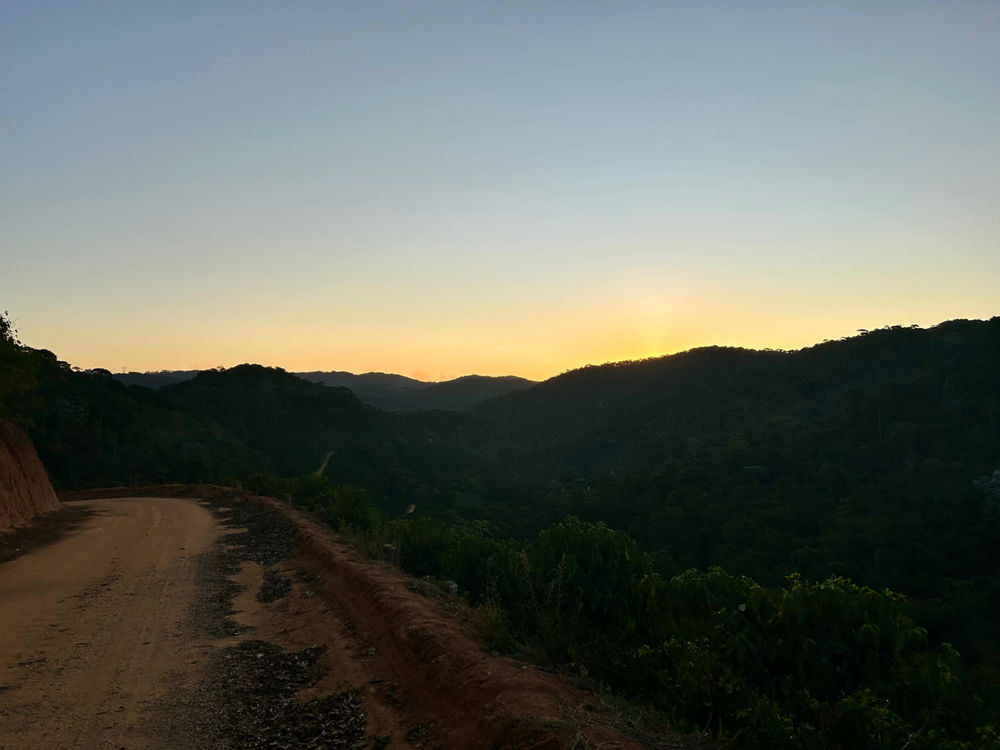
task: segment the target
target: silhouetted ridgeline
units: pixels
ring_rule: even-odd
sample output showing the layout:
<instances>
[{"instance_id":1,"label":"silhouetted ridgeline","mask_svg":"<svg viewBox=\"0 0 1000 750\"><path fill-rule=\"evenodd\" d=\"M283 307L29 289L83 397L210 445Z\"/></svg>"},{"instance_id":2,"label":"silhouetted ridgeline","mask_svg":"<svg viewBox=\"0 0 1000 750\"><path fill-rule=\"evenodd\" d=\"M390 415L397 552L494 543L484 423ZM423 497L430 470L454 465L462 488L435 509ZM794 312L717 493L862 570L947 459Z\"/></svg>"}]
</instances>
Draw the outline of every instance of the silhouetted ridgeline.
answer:
<instances>
[{"instance_id":1,"label":"silhouetted ridgeline","mask_svg":"<svg viewBox=\"0 0 1000 750\"><path fill-rule=\"evenodd\" d=\"M535 385L534 381L513 376L497 377L470 375L438 383L429 383L400 376L381 373L369 373L362 375L338 372L297 373L303 379L350 388L363 402L384 410L397 412L436 409L460 411L492 397L525 389Z\"/></svg>"},{"instance_id":2,"label":"silhouetted ridgeline","mask_svg":"<svg viewBox=\"0 0 1000 750\"><path fill-rule=\"evenodd\" d=\"M679 410L686 420L678 429L730 429L744 420L775 413L808 418L829 415L854 393L877 386L885 390L910 382L913 388L895 397L940 403L962 398L965 390L988 390L1000 326L996 317L991 321L952 321L928 330L896 327L790 352L707 347L669 356L639 361L590 366L555 377L528 391L503 397L481 405L476 413L494 428L503 428L511 438L556 440L625 421L659 421Z\"/></svg>"},{"instance_id":3,"label":"silhouetted ridgeline","mask_svg":"<svg viewBox=\"0 0 1000 750\"><path fill-rule=\"evenodd\" d=\"M159 389L165 386L194 378L201 371L195 370L189 370L183 371L140 372L116 373L112 375L116 380L126 385L138 385L155 390Z\"/></svg>"},{"instance_id":4,"label":"silhouetted ridgeline","mask_svg":"<svg viewBox=\"0 0 1000 750\"><path fill-rule=\"evenodd\" d=\"M514 376L494 377L470 375L439 383L429 383L399 375L382 373L368 373L360 375L338 371L293 373L307 381L333 386L349 388L363 402L387 411L411 411L428 409L463 410L486 399L531 387L536 382ZM150 388L157 389L195 377L199 371L163 371L147 373L130 372L112 375L115 379L127 385L140 385Z\"/></svg>"}]
</instances>

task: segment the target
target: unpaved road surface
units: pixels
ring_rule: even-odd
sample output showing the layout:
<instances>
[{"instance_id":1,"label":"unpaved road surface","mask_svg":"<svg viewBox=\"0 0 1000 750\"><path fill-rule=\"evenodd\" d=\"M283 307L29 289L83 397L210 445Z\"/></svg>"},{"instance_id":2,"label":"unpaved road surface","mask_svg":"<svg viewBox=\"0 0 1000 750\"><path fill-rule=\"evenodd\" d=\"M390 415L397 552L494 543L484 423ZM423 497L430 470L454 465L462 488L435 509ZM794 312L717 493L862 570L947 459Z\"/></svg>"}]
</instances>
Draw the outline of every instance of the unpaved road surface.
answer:
<instances>
[{"instance_id":1,"label":"unpaved road surface","mask_svg":"<svg viewBox=\"0 0 1000 750\"><path fill-rule=\"evenodd\" d=\"M197 560L218 538L221 530L207 510L191 500L158 498L122 499L75 502L96 512L74 534L0 565L0 748L143 748L157 746L156 702L171 690L196 682L199 676L200 653L208 647L194 637L186 622L197 587Z\"/></svg>"},{"instance_id":2,"label":"unpaved road surface","mask_svg":"<svg viewBox=\"0 0 1000 750\"><path fill-rule=\"evenodd\" d=\"M594 697L522 662L483 653L464 604L427 583L406 578L383 563L363 559L321 527L268 498L243 497L228 488L165 486L166 491L201 492L200 499L152 497L79 499L68 504L78 523L60 540L25 552L18 536L7 539L13 558L0 564L0 750L31 748L93 748L235 750L242 748L365 750L489 750L636 749L640 744L619 734L620 720L593 706ZM711 746L672 733L641 745L658 748L699 748Z\"/></svg>"}]
</instances>

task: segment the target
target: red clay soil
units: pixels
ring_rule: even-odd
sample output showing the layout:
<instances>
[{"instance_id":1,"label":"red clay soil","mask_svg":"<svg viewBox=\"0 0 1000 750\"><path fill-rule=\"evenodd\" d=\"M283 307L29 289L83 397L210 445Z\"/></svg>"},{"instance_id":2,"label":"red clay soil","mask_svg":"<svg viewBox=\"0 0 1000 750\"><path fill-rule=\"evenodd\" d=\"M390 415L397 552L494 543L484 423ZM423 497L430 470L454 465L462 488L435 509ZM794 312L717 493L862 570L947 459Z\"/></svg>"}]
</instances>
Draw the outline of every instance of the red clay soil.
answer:
<instances>
[{"instance_id":1,"label":"red clay soil","mask_svg":"<svg viewBox=\"0 0 1000 750\"><path fill-rule=\"evenodd\" d=\"M595 698L559 677L522 662L485 653L471 628L446 612L439 601L414 593L412 579L359 555L353 549L337 541L333 534L272 498L246 497L247 501L264 504L294 521L304 544L298 559L314 577L317 592L333 609L343 612L371 647L371 657L379 671L398 683L417 712L432 722L434 738L445 748L538 749L577 748L636 749L644 746L614 730L595 705ZM224 499L242 494L232 489L209 486L162 485L157 487L85 491L63 494L63 500L114 496L167 495ZM674 748L702 746L697 737L658 738L657 747Z\"/></svg>"},{"instance_id":2,"label":"red clay soil","mask_svg":"<svg viewBox=\"0 0 1000 750\"><path fill-rule=\"evenodd\" d=\"M447 748L563 748L576 741L581 747L636 748L641 746L593 722L590 726L571 726L592 709L593 698L556 677L514 660L487 655L458 621L443 614L435 601L415 594L407 588L407 577L361 558L350 548L332 539L328 532L275 500L259 499L295 520L307 555L312 559L322 593L345 609L375 649L375 656L407 690L423 714L435 717L434 733Z\"/></svg>"},{"instance_id":3,"label":"red clay soil","mask_svg":"<svg viewBox=\"0 0 1000 750\"><path fill-rule=\"evenodd\" d=\"M27 523L37 515L57 510L61 507L60 503L31 441L25 433L8 421L0 419L0 532Z\"/></svg>"}]
</instances>

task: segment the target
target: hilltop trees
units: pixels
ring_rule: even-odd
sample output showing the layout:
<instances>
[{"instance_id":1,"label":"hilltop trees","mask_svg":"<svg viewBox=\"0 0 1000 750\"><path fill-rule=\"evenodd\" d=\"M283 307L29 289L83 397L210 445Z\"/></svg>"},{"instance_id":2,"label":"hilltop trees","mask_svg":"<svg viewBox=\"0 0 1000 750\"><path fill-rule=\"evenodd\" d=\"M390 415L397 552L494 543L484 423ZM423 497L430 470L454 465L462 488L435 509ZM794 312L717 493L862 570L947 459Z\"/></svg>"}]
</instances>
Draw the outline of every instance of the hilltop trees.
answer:
<instances>
[{"instance_id":1,"label":"hilltop trees","mask_svg":"<svg viewBox=\"0 0 1000 750\"><path fill-rule=\"evenodd\" d=\"M8 410L14 398L22 396L31 389L34 381L34 375L30 360L20 343L16 329L7 312L0 313L0 417Z\"/></svg>"},{"instance_id":2,"label":"hilltop trees","mask_svg":"<svg viewBox=\"0 0 1000 750\"><path fill-rule=\"evenodd\" d=\"M9 312L5 311L0 314L0 345L17 345L20 343L17 337L16 331L9 317Z\"/></svg>"}]
</instances>

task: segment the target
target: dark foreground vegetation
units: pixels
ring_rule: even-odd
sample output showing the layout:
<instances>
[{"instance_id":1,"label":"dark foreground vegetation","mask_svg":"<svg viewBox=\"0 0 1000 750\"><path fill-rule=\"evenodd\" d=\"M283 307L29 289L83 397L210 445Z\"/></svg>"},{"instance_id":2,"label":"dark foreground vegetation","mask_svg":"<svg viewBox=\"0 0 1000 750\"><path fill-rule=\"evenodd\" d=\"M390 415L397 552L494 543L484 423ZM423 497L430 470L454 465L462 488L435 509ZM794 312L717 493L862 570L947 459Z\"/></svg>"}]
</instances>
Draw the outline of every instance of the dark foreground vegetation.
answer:
<instances>
[{"instance_id":1,"label":"dark foreground vegetation","mask_svg":"<svg viewBox=\"0 0 1000 750\"><path fill-rule=\"evenodd\" d=\"M414 573L452 579L479 609L495 649L527 648L536 659L570 666L601 687L660 708L679 725L735 738L746 747L927 748L1000 747L993 729L1000 704L1000 640L992 620L1000 604L1000 317L987 321L953 321L930 329L886 328L795 352L708 348L652 360L584 368L466 410L387 414L360 403L349 390L304 381L283 371L249 365L206 373L157 391L119 384L106 371L76 372L51 353L19 346L8 326L0 347L0 411L29 430L57 488L199 480L230 483L286 497Z\"/></svg>"}]
</instances>

